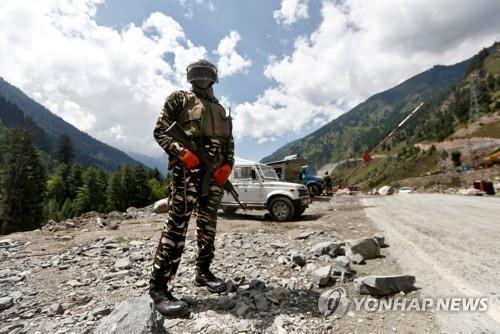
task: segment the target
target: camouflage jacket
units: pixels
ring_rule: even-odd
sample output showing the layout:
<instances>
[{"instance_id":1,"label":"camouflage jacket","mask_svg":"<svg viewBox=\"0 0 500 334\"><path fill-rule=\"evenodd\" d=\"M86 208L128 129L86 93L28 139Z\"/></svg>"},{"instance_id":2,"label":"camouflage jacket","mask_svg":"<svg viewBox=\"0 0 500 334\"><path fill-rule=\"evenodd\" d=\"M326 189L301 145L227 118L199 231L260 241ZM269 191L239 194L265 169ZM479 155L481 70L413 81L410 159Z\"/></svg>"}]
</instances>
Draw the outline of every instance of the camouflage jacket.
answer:
<instances>
[{"instance_id":1,"label":"camouflage jacket","mask_svg":"<svg viewBox=\"0 0 500 334\"><path fill-rule=\"evenodd\" d=\"M175 121L181 121L181 114L185 109L188 103L189 93L184 91L175 91L167 97L159 117L158 117L154 131L154 138L162 148L166 151L169 156L169 167L176 161L178 156L183 148L180 144L176 142L164 132ZM207 137L198 138L195 140L200 140L205 150L214 160L217 164L221 165L227 163L234 166L234 140L232 134L226 139L221 141L221 138ZM218 104L220 106L211 89L208 90L208 94L204 91L199 91L193 88L190 92L195 94L198 98L207 102Z\"/></svg>"}]
</instances>

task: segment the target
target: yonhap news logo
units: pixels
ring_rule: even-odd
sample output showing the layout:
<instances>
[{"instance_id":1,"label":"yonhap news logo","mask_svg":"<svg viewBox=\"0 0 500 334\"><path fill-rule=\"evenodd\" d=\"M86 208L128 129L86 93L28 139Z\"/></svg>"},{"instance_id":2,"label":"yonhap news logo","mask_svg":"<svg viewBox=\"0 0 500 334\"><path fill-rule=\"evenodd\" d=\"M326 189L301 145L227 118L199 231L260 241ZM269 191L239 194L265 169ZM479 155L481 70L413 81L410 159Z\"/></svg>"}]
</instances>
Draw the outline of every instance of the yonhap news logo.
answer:
<instances>
[{"instance_id":1,"label":"yonhap news logo","mask_svg":"<svg viewBox=\"0 0 500 334\"><path fill-rule=\"evenodd\" d=\"M349 302L347 292L344 288L334 288L336 289L327 290L321 294L318 300L318 306L319 310L323 317L332 317L336 319L341 318L347 311L349 306Z\"/></svg>"},{"instance_id":2,"label":"yonhap news logo","mask_svg":"<svg viewBox=\"0 0 500 334\"><path fill-rule=\"evenodd\" d=\"M488 297L443 297L433 298L425 297L421 298L417 297L401 297L399 296L375 298L370 296L354 298L348 298L347 291L343 288L336 288L325 291L321 294L318 300L318 309L324 318L329 317L336 319L340 318L346 314L350 306L353 311L358 312L424 312L428 311L443 312L486 312L488 309Z\"/></svg>"}]
</instances>

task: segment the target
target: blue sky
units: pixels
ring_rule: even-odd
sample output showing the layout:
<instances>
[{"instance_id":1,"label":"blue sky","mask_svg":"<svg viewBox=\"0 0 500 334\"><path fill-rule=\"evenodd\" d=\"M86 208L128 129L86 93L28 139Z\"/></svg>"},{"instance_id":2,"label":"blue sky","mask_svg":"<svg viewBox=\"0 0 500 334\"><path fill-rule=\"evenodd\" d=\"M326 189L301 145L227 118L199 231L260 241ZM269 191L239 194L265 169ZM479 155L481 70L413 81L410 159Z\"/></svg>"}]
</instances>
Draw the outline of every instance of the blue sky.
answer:
<instances>
[{"instance_id":1,"label":"blue sky","mask_svg":"<svg viewBox=\"0 0 500 334\"><path fill-rule=\"evenodd\" d=\"M111 0L98 8L96 21L101 24L119 28L132 23L139 25L153 12L159 11L173 17L176 21L180 23L186 33L195 44L203 45L209 50L215 50L219 42L230 31L238 31L242 38L238 45L238 51L242 54L247 55L252 61L252 66L250 70L237 76L233 76L222 79L215 88L217 95L228 96L234 104L253 100L274 82L263 74L270 56L282 57L292 52L294 40L300 35L311 33L316 29L320 22L320 2L312 1L310 5L309 16L308 20L300 20L293 25L285 26L280 26L273 17L273 12L280 8L280 0L259 1L255 2L247 1L222 0L213 2L214 9L210 9L208 2L204 3L189 2L184 5L176 1L145 0L140 2L132 0ZM288 142L304 135L311 131L316 127L306 126L301 131L283 136L278 140L258 145L253 137L236 141L239 155L249 159L259 160L264 156L271 153ZM209 54L209 60L215 63L217 59L213 54Z\"/></svg>"},{"instance_id":2,"label":"blue sky","mask_svg":"<svg viewBox=\"0 0 500 334\"><path fill-rule=\"evenodd\" d=\"M166 96L175 89L187 89L185 70L187 64L200 58L207 58L219 67L220 81L215 90L223 105L232 108L237 155L242 158L258 160L290 141L301 137L327 123L374 94L387 89L437 64L453 64L471 56L500 38L500 2L496 0L383 0L262 0L258 1L224 0L62 0L16 1L0 0L0 75L67 121L98 139L123 150L157 157L164 154L152 138L153 127Z\"/></svg>"}]
</instances>

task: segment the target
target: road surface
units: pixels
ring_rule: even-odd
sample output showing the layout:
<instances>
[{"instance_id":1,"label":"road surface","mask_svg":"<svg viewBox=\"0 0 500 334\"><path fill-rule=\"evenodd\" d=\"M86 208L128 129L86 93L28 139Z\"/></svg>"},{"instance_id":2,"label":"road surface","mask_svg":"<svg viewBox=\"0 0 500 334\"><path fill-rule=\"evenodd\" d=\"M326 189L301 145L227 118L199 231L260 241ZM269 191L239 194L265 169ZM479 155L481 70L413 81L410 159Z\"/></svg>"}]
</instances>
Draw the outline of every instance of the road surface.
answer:
<instances>
[{"instance_id":1,"label":"road surface","mask_svg":"<svg viewBox=\"0 0 500 334\"><path fill-rule=\"evenodd\" d=\"M362 199L366 214L385 233L391 255L395 256L405 273L415 275L418 287L424 297L488 297L488 312L466 313L438 312L437 317L442 330L451 333L500 333L500 198L484 197L472 197L438 194L399 194L391 196L367 198Z\"/></svg>"}]
</instances>

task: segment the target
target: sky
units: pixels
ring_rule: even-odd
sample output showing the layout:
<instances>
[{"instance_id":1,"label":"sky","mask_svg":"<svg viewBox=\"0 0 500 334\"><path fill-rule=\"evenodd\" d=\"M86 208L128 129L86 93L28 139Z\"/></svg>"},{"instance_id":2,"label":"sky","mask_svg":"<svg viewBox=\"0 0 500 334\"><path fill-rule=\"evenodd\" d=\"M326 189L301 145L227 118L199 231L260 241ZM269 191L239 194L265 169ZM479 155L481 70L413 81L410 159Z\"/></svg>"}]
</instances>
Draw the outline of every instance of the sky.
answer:
<instances>
[{"instance_id":1,"label":"sky","mask_svg":"<svg viewBox=\"0 0 500 334\"><path fill-rule=\"evenodd\" d=\"M346 112L372 95L387 89L437 64L453 64L468 58L500 39L500 1L494 0L209 0L0 0L0 76L73 125L100 140L125 151L157 157L164 154L151 135L166 96L177 89L190 89L185 78L185 69L190 62L204 58L218 66L220 79L214 90L224 107L232 110L237 157L259 160L290 141L302 137Z\"/></svg>"}]
</instances>

